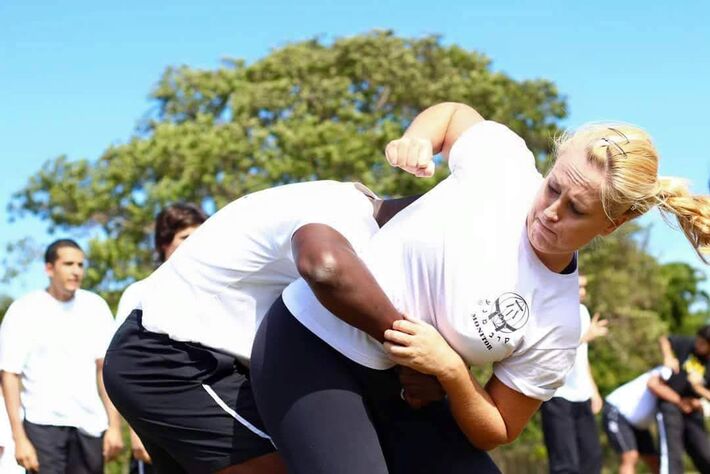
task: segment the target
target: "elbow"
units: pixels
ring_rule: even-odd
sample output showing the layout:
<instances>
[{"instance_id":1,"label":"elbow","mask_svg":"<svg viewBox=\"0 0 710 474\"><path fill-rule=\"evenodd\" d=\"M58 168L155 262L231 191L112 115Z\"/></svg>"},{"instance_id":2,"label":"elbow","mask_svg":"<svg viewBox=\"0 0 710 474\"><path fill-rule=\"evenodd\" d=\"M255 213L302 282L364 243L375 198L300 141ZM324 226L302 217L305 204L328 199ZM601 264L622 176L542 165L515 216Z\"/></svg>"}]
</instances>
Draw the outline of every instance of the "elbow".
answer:
<instances>
[{"instance_id":1,"label":"elbow","mask_svg":"<svg viewBox=\"0 0 710 474\"><path fill-rule=\"evenodd\" d=\"M337 252L329 248L322 248L315 251L299 254L296 264L299 273L311 287L324 288L322 289L331 288L337 286L340 276L342 264Z\"/></svg>"},{"instance_id":2,"label":"elbow","mask_svg":"<svg viewBox=\"0 0 710 474\"><path fill-rule=\"evenodd\" d=\"M501 432L497 433L490 433L483 439L475 439L469 435L469 440L473 446L480 450L489 451L514 441L517 437L517 434L511 437L506 433ZM480 433L478 433L480 437Z\"/></svg>"}]
</instances>

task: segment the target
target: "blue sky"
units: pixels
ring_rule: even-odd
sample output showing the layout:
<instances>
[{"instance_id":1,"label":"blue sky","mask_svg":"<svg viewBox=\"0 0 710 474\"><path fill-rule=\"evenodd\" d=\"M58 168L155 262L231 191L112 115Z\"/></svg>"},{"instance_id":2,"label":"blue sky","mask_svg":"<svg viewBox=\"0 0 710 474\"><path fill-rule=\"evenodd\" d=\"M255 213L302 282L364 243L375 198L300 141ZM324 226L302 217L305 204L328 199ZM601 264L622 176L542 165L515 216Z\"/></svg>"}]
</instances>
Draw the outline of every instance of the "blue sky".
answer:
<instances>
[{"instance_id":1,"label":"blue sky","mask_svg":"<svg viewBox=\"0 0 710 474\"><path fill-rule=\"evenodd\" d=\"M639 1L572 2L568 1L369 1L239 1L107 2L0 1L0 243L0 261L7 243L28 235L44 245L52 240L44 223L28 217L9 225L6 207L12 193L21 188L45 161L64 153L71 159L97 158L108 145L128 141L138 121L151 106L147 95L166 66L183 64L203 68L215 68L225 56L253 61L288 42L320 36L326 39L363 33L376 28L391 29L403 37L440 33L444 42L483 52L493 59L493 67L518 79L543 78L553 80L568 99L570 114L564 125L573 127L590 120L616 119L636 123L650 131L662 155L661 174L690 177L695 193L707 193L710 174L710 154L707 150L710 64L706 51L710 44L710 1L657 2ZM655 214L642 222L652 224L651 251L663 261L685 260L708 272L678 232L668 228ZM0 292L15 297L46 282L39 263L8 285L0 285Z\"/></svg>"}]
</instances>

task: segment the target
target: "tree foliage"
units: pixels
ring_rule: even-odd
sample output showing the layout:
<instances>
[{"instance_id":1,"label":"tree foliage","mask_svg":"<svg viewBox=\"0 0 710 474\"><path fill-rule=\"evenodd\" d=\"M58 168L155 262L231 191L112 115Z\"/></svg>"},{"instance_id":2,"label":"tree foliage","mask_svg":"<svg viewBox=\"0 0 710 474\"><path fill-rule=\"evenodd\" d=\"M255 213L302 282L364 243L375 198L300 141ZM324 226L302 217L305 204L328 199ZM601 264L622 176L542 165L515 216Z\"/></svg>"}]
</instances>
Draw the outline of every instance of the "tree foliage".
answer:
<instances>
[{"instance_id":1,"label":"tree foliage","mask_svg":"<svg viewBox=\"0 0 710 474\"><path fill-rule=\"evenodd\" d=\"M438 37L402 38L384 30L324 43L316 39L287 45L250 65L239 59L228 59L217 69L203 70L184 66L167 68L151 93L156 107L127 143L108 147L97 160L72 160L62 155L45 163L11 202L10 214L17 218L28 212L47 221L51 229L66 232L91 229L97 237L90 242L87 285L112 299L127 281L144 276L154 267L148 235L155 215L163 205L182 200L197 202L209 209L220 207L243 194L279 184L315 179L359 180L383 195L404 195L427 190L433 182L418 180L392 170L382 160L385 143L399 136L414 116L425 107L443 101L460 101L474 105L484 116L507 124L524 137L541 161L547 156L551 136L557 132L557 121L565 116L566 108L553 83L545 80L516 80L492 69L490 60L480 53L442 44Z\"/></svg>"}]
</instances>

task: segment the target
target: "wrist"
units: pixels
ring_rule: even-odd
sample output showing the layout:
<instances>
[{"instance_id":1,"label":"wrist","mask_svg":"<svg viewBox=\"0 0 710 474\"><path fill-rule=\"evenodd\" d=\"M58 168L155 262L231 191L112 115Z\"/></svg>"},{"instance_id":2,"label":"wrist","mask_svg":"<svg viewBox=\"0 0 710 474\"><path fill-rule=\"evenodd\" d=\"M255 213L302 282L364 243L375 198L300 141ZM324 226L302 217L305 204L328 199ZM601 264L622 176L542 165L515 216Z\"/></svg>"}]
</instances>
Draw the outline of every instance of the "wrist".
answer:
<instances>
[{"instance_id":1,"label":"wrist","mask_svg":"<svg viewBox=\"0 0 710 474\"><path fill-rule=\"evenodd\" d=\"M456 353L456 357L451 358L450 362L442 365L435 375L442 385L455 381L463 376L468 377L468 369L462 359Z\"/></svg>"}]
</instances>

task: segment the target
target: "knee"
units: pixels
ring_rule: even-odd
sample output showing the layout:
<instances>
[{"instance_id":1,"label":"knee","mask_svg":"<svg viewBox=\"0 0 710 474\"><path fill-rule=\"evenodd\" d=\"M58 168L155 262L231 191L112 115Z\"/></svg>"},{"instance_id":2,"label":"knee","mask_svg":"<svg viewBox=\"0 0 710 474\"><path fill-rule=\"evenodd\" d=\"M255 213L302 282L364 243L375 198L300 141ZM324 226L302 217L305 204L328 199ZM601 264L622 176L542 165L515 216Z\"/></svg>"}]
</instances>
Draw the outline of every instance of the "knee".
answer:
<instances>
[{"instance_id":1,"label":"knee","mask_svg":"<svg viewBox=\"0 0 710 474\"><path fill-rule=\"evenodd\" d=\"M634 450L633 451L629 451L622 453L621 457L621 461L622 465L627 466L635 466L638 461L639 457L638 451Z\"/></svg>"}]
</instances>

